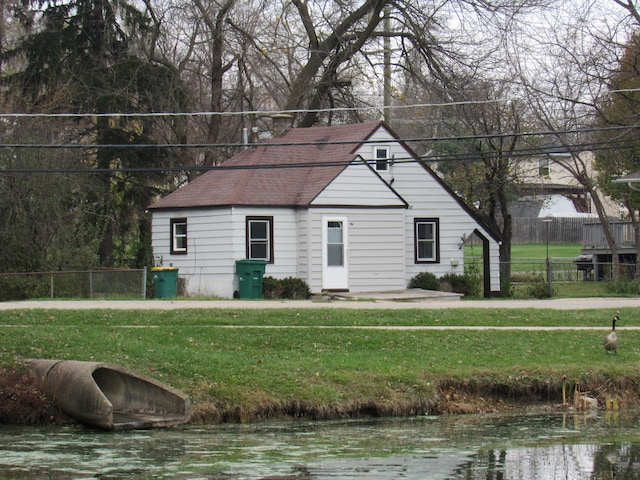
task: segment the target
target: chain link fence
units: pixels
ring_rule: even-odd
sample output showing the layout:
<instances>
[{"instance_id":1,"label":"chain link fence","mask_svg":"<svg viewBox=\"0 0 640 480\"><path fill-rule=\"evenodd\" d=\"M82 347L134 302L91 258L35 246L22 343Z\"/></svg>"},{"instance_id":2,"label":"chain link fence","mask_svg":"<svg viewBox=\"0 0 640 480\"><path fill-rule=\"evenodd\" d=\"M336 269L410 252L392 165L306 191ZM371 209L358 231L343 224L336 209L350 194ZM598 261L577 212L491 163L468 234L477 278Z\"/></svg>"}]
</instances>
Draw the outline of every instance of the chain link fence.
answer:
<instances>
[{"instance_id":1,"label":"chain link fence","mask_svg":"<svg viewBox=\"0 0 640 480\"><path fill-rule=\"evenodd\" d=\"M14 273L0 273L0 301L46 298L86 298L90 299L101 298L147 298L147 268L142 269L105 269L82 271L65 271Z\"/></svg>"},{"instance_id":2,"label":"chain link fence","mask_svg":"<svg viewBox=\"0 0 640 480\"><path fill-rule=\"evenodd\" d=\"M79 271L30 272L26 273L0 273L0 301L52 298L85 298L92 299L105 298L112 299L147 298L149 283L147 268L142 269L103 269ZM547 282L550 277L551 283L562 282L605 281L613 280L613 265L609 263L592 263L590 259L586 261L581 261L574 258L550 258L548 265L546 260L520 260L511 262L511 275L510 279L512 284L529 284L537 282ZM634 279L636 263L622 265L623 278ZM468 265L475 265L476 274L480 275L482 268L482 258L469 257L465 260Z\"/></svg>"},{"instance_id":3,"label":"chain link fence","mask_svg":"<svg viewBox=\"0 0 640 480\"><path fill-rule=\"evenodd\" d=\"M547 265L547 260L515 261L511 263L511 281L515 283L524 283L535 281L540 278L546 278L549 272L553 281L564 282L595 281L609 281L614 279L614 268L611 262L592 262L591 259L585 260L576 259L550 258ZM621 263L621 274L623 279L633 279L637 267L635 263Z\"/></svg>"}]
</instances>

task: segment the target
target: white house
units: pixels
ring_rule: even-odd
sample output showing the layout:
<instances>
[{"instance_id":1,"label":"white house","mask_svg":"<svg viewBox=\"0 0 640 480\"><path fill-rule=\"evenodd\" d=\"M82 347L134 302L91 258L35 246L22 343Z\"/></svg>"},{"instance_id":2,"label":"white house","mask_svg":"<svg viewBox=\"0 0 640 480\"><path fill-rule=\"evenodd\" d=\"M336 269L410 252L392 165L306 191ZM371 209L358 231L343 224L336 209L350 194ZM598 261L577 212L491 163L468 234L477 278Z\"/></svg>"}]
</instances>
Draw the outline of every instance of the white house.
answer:
<instances>
[{"instance_id":1,"label":"white house","mask_svg":"<svg viewBox=\"0 0 640 480\"><path fill-rule=\"evenodd\" d=\"M403 290L417 273L428 270L438 276L448 273L464 274L463 241L474 233L483 240L484 295L499 291L498 242L451 190L381 121L363 124L289 129L283 135L252 146L152 205L152 245L155 258L178 268L188 295L231 297L238 291L237 259L262 259L267 261L265 275L277 278L294 277L306 280L313 293L324 290L359 292Z\"/></svg>"}]
</instances>

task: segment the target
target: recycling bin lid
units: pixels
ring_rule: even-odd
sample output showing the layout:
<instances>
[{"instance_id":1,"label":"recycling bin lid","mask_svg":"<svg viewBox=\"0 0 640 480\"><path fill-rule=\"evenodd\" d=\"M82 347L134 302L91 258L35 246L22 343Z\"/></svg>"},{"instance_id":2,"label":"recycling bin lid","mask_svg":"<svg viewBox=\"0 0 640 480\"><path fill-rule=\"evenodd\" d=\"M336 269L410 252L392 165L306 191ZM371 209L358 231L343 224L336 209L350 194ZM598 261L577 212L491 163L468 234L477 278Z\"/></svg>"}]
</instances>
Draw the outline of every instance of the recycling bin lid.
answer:
<instances>
[{"instance_id":1,"label":"recycling bin lid","mask_svg":"<svg viewBox=\"0 0 640 480\"><path fill-rule=\"evenodd\" d=\"M167 266L169 267L163 266L157 266L159 267L154 267L150 270L155 271L174 270L176 270L176 268L172 266Z\"/></svg>"}]
</instances>

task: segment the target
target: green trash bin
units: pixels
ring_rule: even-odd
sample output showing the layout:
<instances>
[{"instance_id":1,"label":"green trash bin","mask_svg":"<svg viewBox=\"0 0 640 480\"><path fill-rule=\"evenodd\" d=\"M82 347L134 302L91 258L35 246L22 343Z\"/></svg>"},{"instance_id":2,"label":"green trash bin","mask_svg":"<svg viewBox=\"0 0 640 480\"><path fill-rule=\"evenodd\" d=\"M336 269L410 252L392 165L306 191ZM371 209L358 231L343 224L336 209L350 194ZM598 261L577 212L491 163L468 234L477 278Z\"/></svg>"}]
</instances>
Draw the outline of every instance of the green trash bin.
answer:
<instances>
[{"instance_id":1,"label":"green trash bin","mask_svg":"<svg viewBox=\"0 0 640 480\"><path fill-rule=\"evenodd\" d=\"M239 282L239 298L252 299L258 299L262 298L262 288L263 278L267 262L263 260L255 260L245 259L245 260L236 260L236 273L238 274Z\"/></svg>"},{"instance_id":2,"label":"green trash bin","mask_svg":"<svg viewBox=\"0 0 640 480\"><path fill-rule=\"evenodd\" d=\"M177 289L178 269L170 266L171 267L155 267L151 268L153 277L155 290L155 298L171 298L177 296Z\"/></svg>"}]
</instances>

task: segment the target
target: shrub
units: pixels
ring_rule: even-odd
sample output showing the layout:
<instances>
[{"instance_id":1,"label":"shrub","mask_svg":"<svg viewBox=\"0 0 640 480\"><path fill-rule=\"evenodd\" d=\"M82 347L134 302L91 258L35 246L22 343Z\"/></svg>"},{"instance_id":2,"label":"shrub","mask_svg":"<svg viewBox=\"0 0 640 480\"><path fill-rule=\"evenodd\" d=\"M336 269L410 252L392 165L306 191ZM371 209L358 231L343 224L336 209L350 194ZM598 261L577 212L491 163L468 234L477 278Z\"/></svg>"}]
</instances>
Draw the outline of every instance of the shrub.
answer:
<instances>
[{"instance_id":1,"label":"shrub","mask_svg":"<svg viewBox=\"0 0 640 480\"><path fill-rule=\"evenodd\" d=\"M49 278L44 277L40 278L36 275L19 275L9 275L5 277L0 277L0 301L17 300L23 300L33 298L46 298L50 296L50 283Z\"/></svg>"},{"instance_id":2,"label":"shrub","mask_svg":"<svg viewBox=\"0 0 640 480\"><path fill-rule=\"evenodd\" d=\"M615 281L605 282L605 289L609 292L613 294L640 294L640 281L636 280L613 280Z\"/></svg>"},{"instance_id":3,"label":"shrub","mask_svg":"<svg viewBox=\"0 0 640 480\"><path fill-rule=\"evenodd\" d=\"M37 388L30 373L20 368L9 367L0 369L0 424L39 425L53 423L62 423L62 416L58 408L48 401L44 394Z\"/></svg>"},{"instance_id":4,"label":"shrub","mask_svg":"<svg viewBox=\"0 0 640 480\"><path fill-rule=\"evenodd\" d=\"M440 286L440 282L433 273L429 272L420 272L410 280L409 284L409 288L418 288L426 290L439 290Z\"/></svg>"},{"instance_id":5,"label":"shrub","mask_svg":"<svg viewBox=\"0 0 640 480\"><path fill-rule=\"evenodd\" d=\"M290 277L282 279L276 279L272 277L263 277L263 297L266 298L306 299L310 297L311 292L307 283L303 280L298 278Z\"/></svg>"},{"instance_id":6,"label":"shrub","mask_svg":"<svg viewBox=\"0 0 640 480\"><path fill-rule=\"evenodd\" d=\"M263 298L271 298L269 299L281 298L282 290L279 280L269 276L264 276L262 280L262 292Z\"/></svg>"},{"instance_id":7,"label":"shrub","mask_svg":"<svg viewBox=\"0 0 640 480\"><path fill-rule=\"evenodd\" d=\"M529 286L528 290L528 294L533 297L539 299L549 298L553 296L554 292L549 290L547 282L543 278L534 283Z\"/></svg>"},{"instance_id":8,"label":"shrub","mask_svg":"<svg viewBox=\"0 0 640 480\"><path fill-rule=\"evenodd\" d=\"M439 289L445 291L445 285L447 285L451 288L449 290L453 292L460 293L466 296L472 296L478 293L479 289L479 286L475 278L470 276L451 273L448 273L440 278L440 285Z\"/></svg>"},{"instance_id":9,"label":"shrub","mask_svg":"<svg viewBox=\"0 0 640 480\"><path fill-rule=\"evenodd\" d=\"M280 284L282 288L282 297L290 299L307 299L311 294L310 289L308 285L304 280L297 278L292 277L288 277L281 280Z\"/></svg>"},{"instance_id":10,"label":"shrub","mask_svg":"<svg viewBox=\"0 0 640 480\"><path fill-rule=\"evenodd\" d=\"M535 273L520 272L516 272L511 274L510 282L515 283L529 283L533 281L539 281L541 278L539 274Z\"/></svg>"}]
</instances>

